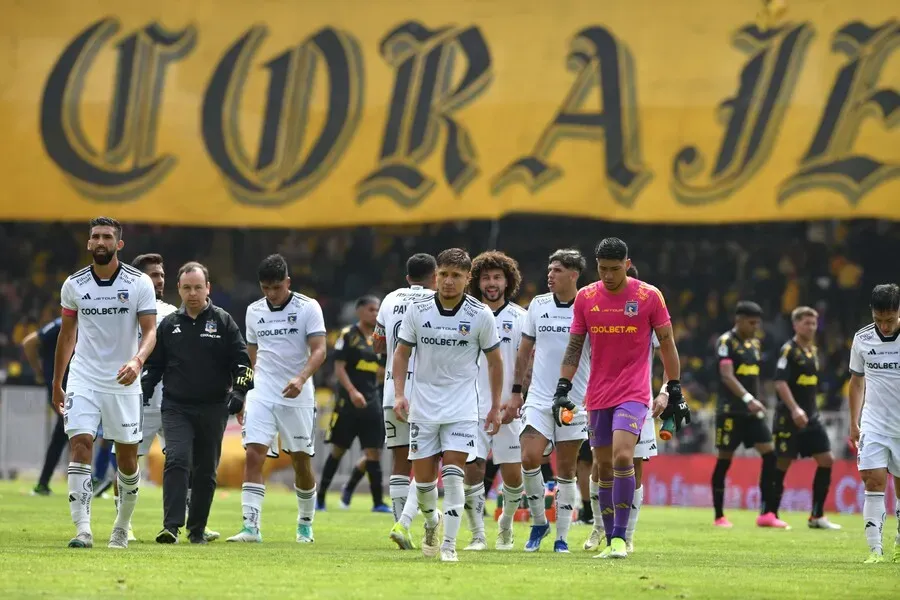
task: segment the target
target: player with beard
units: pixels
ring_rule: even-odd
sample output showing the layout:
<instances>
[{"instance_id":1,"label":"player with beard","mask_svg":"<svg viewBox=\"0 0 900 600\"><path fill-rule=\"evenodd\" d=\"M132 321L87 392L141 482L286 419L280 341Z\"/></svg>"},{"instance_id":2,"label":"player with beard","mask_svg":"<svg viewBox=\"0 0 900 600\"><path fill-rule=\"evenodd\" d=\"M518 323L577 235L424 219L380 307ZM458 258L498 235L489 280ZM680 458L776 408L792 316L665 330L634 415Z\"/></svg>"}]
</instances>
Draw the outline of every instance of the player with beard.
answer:
<instances>
[{"instance_id":1,"label":"player with beard","mask_svg":"<svg viewBox=\"0 0 900 600\"><path fill-rule=\"evenodd\" d=\"M93 546L90 514L92 497L91 462L94 438L102 420L105 438L115 441L117 451L118 485L122 498L109 542L109 548L128 548L127 529L136 504L140 477L137 461L138 445L141 439L142 403L140 377L141 371L156 342L156 308L154 287L150 278L133 267L120 263L117 254L124 246L121 224L114 219L99 216L91 221L88 248L93 258L92 264L70 276L61 288L62 322L54 361L53 403L64 416L66 432L70 443L70 461L68 475L70 512L77 529L76 535L69 543L70 548L89 548ZM68 364L69 373L66 390L61 383Z\"/></svg>"},{"instance_id":2,"label":"player with beard","mask_svg":"<svg viewBox=\"0 0 900 600\"><path fill-rule=\"evenodd\" d=\"M526 311L508 299L518 294L521 278L517 262L502 252L488 251L479 255L473 260L472 275L469 285L469 295L485 303L493 313L504 367L501 402L504 421L496 435L490 436L484 430L484 420L491 408L489 372L484 357L479 357L478 391L480 427L475 460L466 464L465 485L465 508L473 536L472 543L464 549L478 551L487 549L484 527L485 481L486 458L492 453L494 463L499 465L503 479L503 507L496 544L497 550L512 550L514 541L512 523L524 489L523 485L520 444L521 422L513 411L506 412L506 404L513 390L512 382L516 356L521 340Z\"/></svg>"}]
</instances>

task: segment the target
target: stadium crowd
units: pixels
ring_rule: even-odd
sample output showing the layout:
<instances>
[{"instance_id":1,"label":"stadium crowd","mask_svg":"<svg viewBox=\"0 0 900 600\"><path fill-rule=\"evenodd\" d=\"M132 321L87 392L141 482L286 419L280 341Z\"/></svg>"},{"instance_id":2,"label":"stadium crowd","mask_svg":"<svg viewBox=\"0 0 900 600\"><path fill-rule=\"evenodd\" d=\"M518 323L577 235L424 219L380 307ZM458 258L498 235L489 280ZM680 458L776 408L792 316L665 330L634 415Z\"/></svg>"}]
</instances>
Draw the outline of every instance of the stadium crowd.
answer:
<instances>
[{"instance_id":1,"label":"stadium crowd","mask_svg":"<svg viewBox=\"0 0 900 600\"><path fill-rule=\"evenodd\" d=\"M458 245L474 253L497 246L520 261L524 282L518 302L525 307L533 296L546 290L546 258L555 248L575 246L590 256L593 242L609 234L626 239L643 278L661 288L669 302L682 363L685 392L695 410L714 405L719 380L713 346L717 336L731 327L733 306L738 299L752 299L764 308L763 347L764 376L773 374L776 350L791 336L789 312L800 303L815 307L821 315L818 342L821 363L820 406L833 412L845 406L849 344L854 331L867 322L866 293L875 284L893 280L890 263L879 258L900 251L900 225L883 221L827 222L700 227L670 227L601 223L564 218L511 217L497 222L467 222L399 227L376 227L347 230L280 230L177 228L126 224L124 258L147 252L162 252L171 278L182 263L197 259L210 266L213 302L232 314L243 331L245 307L260 296L254 273L260 258L276 251L289 260L295 290L316 298L323 307L331 347L341 327L354 320L354 300L367 293L381 296L402 283L405 258L415 251L433 252ZM27 334L59 314L59 287L67 275L89 262L83 224L0 224L0 249L6 259L0 267L0 382L31 384L33 377L18 345ZM333 369L328 365L318 374L317 385L333 385ZM165 299L179 303L170 278ZM694 445L689 431L682 441L682 451L689 451ZM765 396L771 402L774 396L768 381Z\"/></svg>"}]
</instances>

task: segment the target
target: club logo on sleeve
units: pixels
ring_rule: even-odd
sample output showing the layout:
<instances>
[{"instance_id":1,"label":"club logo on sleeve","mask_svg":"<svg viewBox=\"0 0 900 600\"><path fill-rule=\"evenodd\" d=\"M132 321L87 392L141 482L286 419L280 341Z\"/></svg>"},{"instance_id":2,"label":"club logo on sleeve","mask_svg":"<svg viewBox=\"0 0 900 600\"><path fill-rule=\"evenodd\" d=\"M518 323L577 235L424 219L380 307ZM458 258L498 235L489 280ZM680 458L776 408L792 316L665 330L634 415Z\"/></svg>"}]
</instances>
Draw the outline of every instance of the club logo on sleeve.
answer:
<instances>
[{"instance_id":1,"label":"club logo on sleeve","mask_svg":"<svg viewBox=\"0 0 900 600\"><path fill-rule=\"evenodd\" d=\"M297 322L297 315L295 314L289 314L287 318L287 322L293 324Z\"/></svg>"},{"instance_id":2,"label":"club logo on sleeve","mask_svg":"<svg viewBox=\"0 0 900 600\"><path fill-rule=\"evenodd\" d=\"M117 293L117 299L122 303L127 303L129 299L129 291L127 290L119 290Z\"/></svg>"},{"instance_id":3,"label":"club logo on sleeve","mask_svg":"<svg viewBox=\"0 0 900 600\"><path fill-rule=\"evenodd\" d=\"M205 325L205 332L209 334L213 334L217 332L217 325L214 321L210 320L208 320Z\"/></svg>"},{"instance_id":4,"label":"club logo on sleeve","mask_svg":"<svg viewBox=\"0 0 900 600\"><path fill-rule=\"evenodd\" d=\"M629 317L633 317L638 315L638 302L634 300L626 301L624 308L624 312L625 316Z\"/></svg>"},{"instance_id":5,"label":"club logo on sleeve","mask_svg":"<svg viewBox=\"0 0 900 600\"><path fill-rule=\"evenodd\" d=\"M458 326L458 330L461 335L465 336L469 334L471 330L471 324L467 322L460 322Z\"/></svg>"}]
</instances>

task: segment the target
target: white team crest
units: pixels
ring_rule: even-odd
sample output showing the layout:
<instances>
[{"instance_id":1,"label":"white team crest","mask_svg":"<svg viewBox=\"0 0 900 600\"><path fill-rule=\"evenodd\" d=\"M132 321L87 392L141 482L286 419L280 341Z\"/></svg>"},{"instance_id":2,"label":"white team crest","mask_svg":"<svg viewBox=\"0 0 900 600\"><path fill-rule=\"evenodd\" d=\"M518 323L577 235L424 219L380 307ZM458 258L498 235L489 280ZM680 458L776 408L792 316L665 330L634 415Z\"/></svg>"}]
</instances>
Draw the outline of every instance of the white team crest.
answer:
<instances>
[{"instance_id":1,"label":"white team crest","mask_svg":"<svg viewBox=\"0 0 900 600\"><path fill-rule=\"evenodd\" d=\"M461 335L465 336L469 334L471 330L471 324L467 322L460 322L458 326L458 330Z\"/></svg>"},{"instance_id":2,"label":"white team crest","mask_svg":"<svg viewBox=\"0 0 900 600\"><path fill-rule=\"evenodd\" d=\"M214 321L210 320L208 320L205 325L205 332L209 334L213 334L217 332L217 325Z\"/></svg>"},{"instance_id":3,"label":"white team crest","mask_svg":"<svg viewBox=\"0 0 900 600\"><path fill-rule=\"evenodd\" d=\"M625 302L624 311L625 316L630 317L635 317L638 313L638 302L633 300Z\"/></svg>"},{"instance_id":4,"label":"white team crest","mask_svg":"<svg viewBox=\"0 0 900 600\"><path fill-rule=\"evenodd\" d=\"M509 321L504 321L502 324L502 330L504 333L508 333L512 331L513 324Z\"/></svg>"},{"instance_id":5,"label":"white team crest","mask_svg":"<svg viewBox=\"0 0 900 600\"><path fill-rule=\"evenodd\" d=\"M117 294L117 299L122 303L127 303L129 299L129 291L127 290L119 290Z\"/></svg>"},{"instance_id":6,"label":"white team crest","mask_svg":"<svg viewBox=\"0 0 900 600\"><path fill-rule=\"evenodd\" d=\"M289 314L287 318L287 322L290 323L295 324L297 321L297 315L295 314Z\"/></svg>"}]
</instances>

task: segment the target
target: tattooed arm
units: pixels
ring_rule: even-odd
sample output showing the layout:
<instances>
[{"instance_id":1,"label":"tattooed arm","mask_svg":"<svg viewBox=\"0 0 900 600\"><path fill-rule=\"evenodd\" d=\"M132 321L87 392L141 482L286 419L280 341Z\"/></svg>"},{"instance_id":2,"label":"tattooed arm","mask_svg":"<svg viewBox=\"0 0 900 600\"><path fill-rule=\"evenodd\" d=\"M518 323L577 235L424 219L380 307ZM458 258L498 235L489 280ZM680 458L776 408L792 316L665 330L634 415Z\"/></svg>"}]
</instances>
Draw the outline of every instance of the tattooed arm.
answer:
<instances>
[{"instance_id":1,"label":"tattooed arm","mask_svg":"<svg viewBox=\"0 0 900 600\"><path fill-rule=\"evenodd\" d=\"M580 360L586 337L586 334L580 334L570 333L570 338L562 362L560 373L560 377L571 381L575 376Z\"/></svg>"},{"instance_id":2,"label":"tattooed arm","mask_svg":"<svg viewBox=\"0 0 900 600\"><path fill-rule=\"evenodd\" d=\"M522 386L523 392L527 392L530 387L530 385L532 378L533 369L534 353L533 349L529 354L527 361L527 368L525 372L524 376L522 380Z\"/></svg>"},{"instance_id":3,"label":"tattooed arm","mask_svg":"<svg viewBox=\"0 0 900 600\"><path fill-rule=\"evenodd\" d=\"M655 329L660 346L659 350L664 368L665 375L670 380L680 380L680 361L677 349L675 345L673 330L671 323L667 323Z\"/></svg>"}]
</instances>

